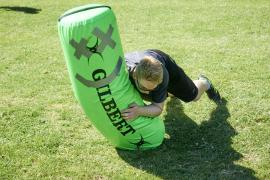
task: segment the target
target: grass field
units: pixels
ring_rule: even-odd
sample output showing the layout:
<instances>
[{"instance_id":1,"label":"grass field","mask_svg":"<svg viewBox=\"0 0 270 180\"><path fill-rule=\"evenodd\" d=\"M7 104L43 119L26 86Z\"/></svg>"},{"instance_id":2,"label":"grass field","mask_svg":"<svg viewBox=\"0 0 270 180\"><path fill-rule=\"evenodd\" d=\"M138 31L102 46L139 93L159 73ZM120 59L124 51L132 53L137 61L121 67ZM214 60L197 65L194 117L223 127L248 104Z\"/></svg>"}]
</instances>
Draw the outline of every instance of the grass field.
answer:
<instances>
[{"instance_id":1,"label":"grass field","mask_svg":"<svg viewBox=\"0 0 270 180\"><path fill-rule=\"evenodd\" d=\"M186 104L175 99L167 99L166 111L160 116L165 122L167 135L163 145L155 150L143 152L132 152L117 150L92 126L74 97L57 31L57 19L64 11L77 6L91 3L91 1L77 0L42 1L28 0L0 1L0 52L0 86L0 179L174 179L270 179L270 34L270 0L207 0L182 1L178 0L164 1L160 0L148 1L126 0L98 1L111 6L116 14L124 52L140 49L157 48L169 53L194 80L200 73L204 73L212 79L227 103L218 107L204 96L199 102ZM13 8L17 6L35 8L25 13L23 8Z\"/></svg>"}]
</instances>

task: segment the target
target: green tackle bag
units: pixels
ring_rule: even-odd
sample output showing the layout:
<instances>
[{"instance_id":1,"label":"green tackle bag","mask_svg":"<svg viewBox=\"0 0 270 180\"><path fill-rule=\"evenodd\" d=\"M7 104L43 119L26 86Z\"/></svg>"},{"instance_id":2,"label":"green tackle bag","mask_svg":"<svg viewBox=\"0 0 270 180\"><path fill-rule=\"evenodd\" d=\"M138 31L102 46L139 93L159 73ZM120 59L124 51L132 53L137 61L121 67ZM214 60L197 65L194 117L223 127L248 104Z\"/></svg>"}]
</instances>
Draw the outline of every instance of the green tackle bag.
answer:
<instances>
[{"instance_id":1,"label":"green tackle bag","mask_svg":"<svg viewBox=\"0 0 270 180\"><path fill-rule=\"evenodd\" d=\"M69 10L59 18L58 27L61 43L64 53L67 66L73 89L76 98L93 125L115 146L122 149L134 150L139 149L144 150L153 148L158 146L162 143L164 136L164 122L159 118L138 117L137 119L130 121L125 121L121 116L120 111L127 108L129 104L134 102L140 105L145 105L139 94L134 88L129 80L129 76L124 58L115 15L110 7L102 5L92 4Z\"/></svg>"}]
</instances>

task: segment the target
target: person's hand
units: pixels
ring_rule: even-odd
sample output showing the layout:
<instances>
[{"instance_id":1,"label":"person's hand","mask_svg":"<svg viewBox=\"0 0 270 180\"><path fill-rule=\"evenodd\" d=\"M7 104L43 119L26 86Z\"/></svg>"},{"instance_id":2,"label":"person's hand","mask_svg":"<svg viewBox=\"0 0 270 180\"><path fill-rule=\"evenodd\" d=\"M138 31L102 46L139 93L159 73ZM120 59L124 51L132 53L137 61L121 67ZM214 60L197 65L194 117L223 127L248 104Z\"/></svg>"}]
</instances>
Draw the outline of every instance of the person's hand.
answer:
<instances>
[{"instance_id":1,"label":"person's hand","mask_svg":"<svg viewBox=\"0 0 270 180\"><path fill-rule=\"evenodd\" d=\"M135 103L133 103L129 105L127 109L122 110L121 113L123 119L128 120L136 119L140 114L140 107Z\"/></svg>"}]
</instances>

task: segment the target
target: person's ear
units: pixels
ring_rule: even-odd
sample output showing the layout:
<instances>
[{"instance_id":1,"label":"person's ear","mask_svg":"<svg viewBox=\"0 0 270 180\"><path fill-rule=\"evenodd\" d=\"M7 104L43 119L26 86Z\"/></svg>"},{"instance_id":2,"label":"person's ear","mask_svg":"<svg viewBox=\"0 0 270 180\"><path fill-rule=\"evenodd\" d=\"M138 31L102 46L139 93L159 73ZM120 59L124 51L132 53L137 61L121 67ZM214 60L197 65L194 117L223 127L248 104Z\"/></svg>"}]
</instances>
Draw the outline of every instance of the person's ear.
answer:
<instances>
[{"instance_id":1,"label":"person's ear","mask_svg":"<svg viewBox=\"0 0 270 180\"><path fill-rule=\"evenodd\" d=\"M136 72L136 68L135 68L132 74L133 78L133 79L137 80Z\"/></svg>"}]
</instances>

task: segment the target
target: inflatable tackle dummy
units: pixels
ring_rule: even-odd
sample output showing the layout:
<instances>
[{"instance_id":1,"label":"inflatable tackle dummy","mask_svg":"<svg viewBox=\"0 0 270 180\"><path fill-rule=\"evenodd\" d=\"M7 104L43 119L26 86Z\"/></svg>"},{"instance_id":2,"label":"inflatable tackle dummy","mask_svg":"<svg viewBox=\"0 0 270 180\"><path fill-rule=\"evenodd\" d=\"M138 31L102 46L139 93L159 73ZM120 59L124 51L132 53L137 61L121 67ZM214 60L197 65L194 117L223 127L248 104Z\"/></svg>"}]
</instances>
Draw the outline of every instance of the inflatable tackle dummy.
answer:
<instances>
[{"instance_id":1,"label":"inflatable tackle dummy","mask_svg":"<svg viewBox=\"0 0 270 180\"><path fill-rule=\"evenodd\" d=\"M73 90L76 98L93 125L116 147L121 149L134 150L139 149L143 150L155 148L162 143L164 136L164 122L159 118L140 117L131 121L125 121L121 116L120 111L128 107L128 105L134 102L142 106L144 103L139 94L134 88L130 82L129 77L124 58L115 16L110 7L102 5L93 4L72 9L63 14L59 19L58 26L59 34Z\"/></svg>"}]
</instances>

